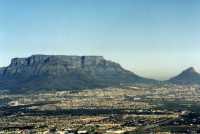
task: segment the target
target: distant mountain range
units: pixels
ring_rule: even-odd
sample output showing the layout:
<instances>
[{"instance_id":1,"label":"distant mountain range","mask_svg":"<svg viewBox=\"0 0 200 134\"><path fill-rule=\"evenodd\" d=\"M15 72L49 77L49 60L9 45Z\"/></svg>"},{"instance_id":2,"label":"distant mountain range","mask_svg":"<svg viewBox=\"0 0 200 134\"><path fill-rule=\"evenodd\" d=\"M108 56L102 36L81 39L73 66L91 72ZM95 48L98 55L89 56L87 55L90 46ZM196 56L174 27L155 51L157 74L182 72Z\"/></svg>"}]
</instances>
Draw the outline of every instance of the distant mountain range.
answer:
<instances>
[{"instance_id":1,"label":"distant mountain range","mask_svg":"<svg viewBox=\"0 0 200 134\"><path fill-rule=\"evenodd\" d=\"M118 64L114 62L106 60L101 56L75 56L53 55L34 55L27 58L15 58L11 60L11 63L8 67L0 68L0 89L4 89L24 91L30 89L30 90L51 89L64 90L68 89L72 89L95 88L100 87L117 86L122 84L133 83L153 83L157 81L141 77L131 72L124 69Z\"/></svg>"},{"instance_id":2,"label":"distant mountain range","mask_svg":"<svg viewBox=\"0 0 200 134\"><path fill-rule=\"evenodd\" d=\"M51 89L62 90L75 89L96 88L114 86L119 86L125 84L156 84L161 82L139 76L134 73L127 70L121 67L120 64L105 59L101 56L76 56L54 55L34 55L26 58L15 58L11 60L11 64L6 67L0 68L0 89L5 89L13 91L41 90L42 89ZM200 84L200 74L195 71L194 68L189 68L181 73L181 74L165 82L176 84Z\"/></svg>"}]
</instances>

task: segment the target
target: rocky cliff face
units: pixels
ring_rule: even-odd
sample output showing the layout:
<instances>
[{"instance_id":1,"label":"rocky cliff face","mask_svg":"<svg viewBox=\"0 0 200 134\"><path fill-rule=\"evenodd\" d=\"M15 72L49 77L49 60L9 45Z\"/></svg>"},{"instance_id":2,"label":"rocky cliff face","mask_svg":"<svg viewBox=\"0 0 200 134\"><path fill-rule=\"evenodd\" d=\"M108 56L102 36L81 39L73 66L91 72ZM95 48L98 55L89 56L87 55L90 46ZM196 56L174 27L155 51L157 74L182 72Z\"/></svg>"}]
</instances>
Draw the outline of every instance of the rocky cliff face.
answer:
<instances>
[{"instance_id":1,"label":"rocky cliff face","mask_svg":"<svg viewBox=\"0 0 200 134\"><path fill-rule=\"evenodd\" d=\"M75 56L53 55L34 55L27 58L15 58L11 60L11 64L8 67L0 68L0 88L3 89L36 89L34 90L41 89L76 89L85 88L102 87L107 86L120 85L120 83L141 83L152 82L152 80L146 79L138 76L133 73L128 71L124 69L118 64L111 61L106 60L101 56Z\"/></svg>"}]
</instances>

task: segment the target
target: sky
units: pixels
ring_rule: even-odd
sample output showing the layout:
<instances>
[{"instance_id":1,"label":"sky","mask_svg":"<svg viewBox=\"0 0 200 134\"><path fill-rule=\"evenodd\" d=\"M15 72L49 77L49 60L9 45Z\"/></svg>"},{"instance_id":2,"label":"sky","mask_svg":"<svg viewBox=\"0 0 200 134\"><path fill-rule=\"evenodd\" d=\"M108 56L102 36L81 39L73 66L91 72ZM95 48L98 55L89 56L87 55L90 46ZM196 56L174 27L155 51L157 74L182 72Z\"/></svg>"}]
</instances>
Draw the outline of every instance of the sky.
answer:
<instances>
[{"instance_id":1,"label":"sky","mask_svg":"<svg viewBox=\"0 0 200 134\"><path fill-rule=\"evenodd\" d=\"M197 71L200 70L200 0L0 0L0 67L9 65L11 58L18 57L26 57L35 54L84 55L99 55L103 56L107 59L120 63L125 68L145 77L163 80L178 74L183 70L191 66L195 67Z\"/></svg>"}]
</instances>

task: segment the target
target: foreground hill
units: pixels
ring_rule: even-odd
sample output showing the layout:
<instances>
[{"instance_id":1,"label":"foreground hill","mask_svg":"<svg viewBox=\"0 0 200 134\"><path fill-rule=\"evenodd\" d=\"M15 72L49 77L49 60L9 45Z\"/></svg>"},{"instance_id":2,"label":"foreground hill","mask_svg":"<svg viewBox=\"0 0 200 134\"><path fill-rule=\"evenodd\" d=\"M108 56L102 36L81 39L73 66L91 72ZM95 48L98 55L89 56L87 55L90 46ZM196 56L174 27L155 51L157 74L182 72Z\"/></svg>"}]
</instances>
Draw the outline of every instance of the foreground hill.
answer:
<instances>
[{"instance_id":1,"label":"foreground hill","mask_svg":"<svg viewBox=\"0 0 200 134\"><path fill-rule=\"evenodd\" d=\"M183 71L183 72L176 76L170 79L169 82L174 83L172 84L185 85L200 85L200 74L192 67L191 67L187 69Z\"/></svg>"},{"instance_id":2,"label":"foreground hill","mask_svg":"<svg viewBox=\"0 0 200 134\"><path fill-rule=\"evenodd\" d=\"M75 56L53 55L34 55L27 58L15 58L11 60L11 64L8 67L0 68L0 89L17 90L25 90L32 89L36 90L43 89L72 89L91 88L111 86L114 86L127 83L151 83L156 81L144 78L143 78L131 72L124 69L118 64L114 62L106 60L100 56Z\"/></svg>"}]
</instances>

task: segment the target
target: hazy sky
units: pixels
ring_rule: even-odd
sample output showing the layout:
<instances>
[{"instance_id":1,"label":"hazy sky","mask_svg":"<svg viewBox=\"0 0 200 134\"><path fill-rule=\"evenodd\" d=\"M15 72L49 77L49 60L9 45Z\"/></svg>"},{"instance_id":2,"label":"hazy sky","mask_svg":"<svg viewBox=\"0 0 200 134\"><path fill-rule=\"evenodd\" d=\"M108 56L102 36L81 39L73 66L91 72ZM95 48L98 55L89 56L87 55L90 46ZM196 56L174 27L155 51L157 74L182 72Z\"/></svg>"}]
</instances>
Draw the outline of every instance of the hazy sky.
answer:
<instances>
[{"instance_id":1,"label":"hazy sky","mask_svg":"<svg viewBox=\"0 0 200 134\"><path fill-rule=\"evenodd\" d=\"M158 79L165 79L175 75L187 67L193 66L200 71L200 0L0 0L0 66L7 66L13 57L22 57L29 56L33 54L43 54L86 55L101 55L110 60L118 62L124 67L142 76Z\"/></svg>"}]
</instances>

